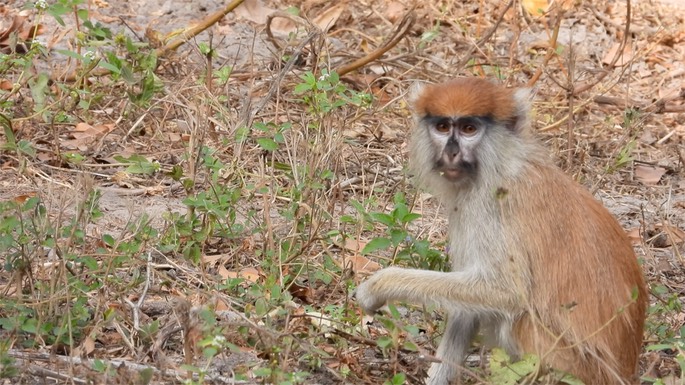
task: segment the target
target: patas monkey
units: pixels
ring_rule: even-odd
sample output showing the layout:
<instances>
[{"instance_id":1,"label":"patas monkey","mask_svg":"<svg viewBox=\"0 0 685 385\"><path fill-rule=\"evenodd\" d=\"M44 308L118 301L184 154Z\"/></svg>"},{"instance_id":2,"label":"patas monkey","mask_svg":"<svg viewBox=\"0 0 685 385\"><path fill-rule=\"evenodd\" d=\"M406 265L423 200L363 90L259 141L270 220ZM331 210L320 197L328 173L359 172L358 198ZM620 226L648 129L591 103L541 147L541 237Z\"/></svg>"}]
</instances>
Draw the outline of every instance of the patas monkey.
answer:
<instances>
[{"instance_id":1,"label":"patas monkey","mask_svg":"<svg viewBox=\"0 0 685 385\"><path fill-rule=\"evenodd\" d=\"M628 238L612 215L586 191L555 166L532 135L527 116L529 109L527 90L504 88L484 79L462 78L445 83L416 87L411 101L417 124L410 140L410 166L418 183L436 195L445 207L449 222L449 252L453 272L441 272L391 267L379 271L359 286L354 296L365 312L372 314L389 300L439 304L449 313L446 328L437 352L440 361L429 368L427 385L446 385L458 377L458 369L475 334L480 330L491 343L504 349L514 358L530 352L541 358L543 369L551 367L572 374L588 385L635 383L648 297L643 276Z\"/></svg>"}]
</instances>

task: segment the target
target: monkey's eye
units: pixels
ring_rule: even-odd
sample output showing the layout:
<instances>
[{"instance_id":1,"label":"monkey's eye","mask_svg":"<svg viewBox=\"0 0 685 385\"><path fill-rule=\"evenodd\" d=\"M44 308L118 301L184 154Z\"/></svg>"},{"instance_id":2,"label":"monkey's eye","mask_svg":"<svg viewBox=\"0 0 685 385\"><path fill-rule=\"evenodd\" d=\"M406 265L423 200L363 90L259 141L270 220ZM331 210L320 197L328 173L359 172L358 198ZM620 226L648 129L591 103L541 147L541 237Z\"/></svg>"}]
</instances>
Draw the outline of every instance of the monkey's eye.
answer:
<instances>
[{"instance_id":1,"label":"monkey's eye","mask_svg":"<svg viewBox=\"0 0 685 385\"><path fill-rule=\"evenodd\" d=\"M445 133L446 133L450 131L450 126L449 122L444 121L440 121L442 122L438 122L435 126L435 128L438 132Z\"/></svg>"},{"instance_id":2,"label":"monkey's eye","mask_svg":"<svg viewBox=\"0 0 685 385\"><path fill-rule=\"evenodd\" d=\"M467 124L460 127L460 131L463 135L468 136L474 135L477 131L477 129L474 125L470 124Z\"/></svg>"}]
</instances>

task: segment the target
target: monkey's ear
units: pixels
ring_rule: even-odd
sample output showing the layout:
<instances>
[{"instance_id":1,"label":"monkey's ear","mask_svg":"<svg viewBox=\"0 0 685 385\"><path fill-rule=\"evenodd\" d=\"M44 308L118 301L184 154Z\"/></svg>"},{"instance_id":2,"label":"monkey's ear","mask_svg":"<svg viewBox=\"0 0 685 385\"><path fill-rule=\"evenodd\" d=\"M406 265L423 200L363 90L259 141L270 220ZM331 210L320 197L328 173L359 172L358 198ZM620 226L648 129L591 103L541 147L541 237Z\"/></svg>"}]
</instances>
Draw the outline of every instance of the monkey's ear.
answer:
<instances>
[{"instance_id":1,"label":"monkey's ear","mask_svg":"<svg viewBox=\"0 0 685 385\"><path fill-rule=\"evenodd\" d=\"M427 83L419 81L415 81L410 87L407 93L406 99L410 108L415 115L418 111L415 111L416 103L425 89Z\"/></svg>"},{"instance_id":2,"label":"monkey's ear","mask_svg":"<svg viewBox=\"0 0 685 385\"><path fill-rule=\"evenodd\" d=\"M515 108L515 115L512 124L509 128L515 132L520 132L529 127L529 117L531 106L531 102L534 96L533 91L529 88L520 88L515 91L513 96Z\"/></svg>"}]
</instances>

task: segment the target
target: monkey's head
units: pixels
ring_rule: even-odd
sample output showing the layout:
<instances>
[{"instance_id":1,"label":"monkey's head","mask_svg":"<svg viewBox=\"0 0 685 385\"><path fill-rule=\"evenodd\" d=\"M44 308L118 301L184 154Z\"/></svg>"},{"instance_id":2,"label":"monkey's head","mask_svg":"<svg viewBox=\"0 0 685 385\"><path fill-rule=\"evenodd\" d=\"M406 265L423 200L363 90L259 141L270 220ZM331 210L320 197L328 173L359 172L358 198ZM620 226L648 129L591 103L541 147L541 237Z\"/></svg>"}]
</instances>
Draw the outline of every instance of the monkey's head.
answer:
<instances>
[{"instance_id":1,"label":"monkey's head","mask_svg":"<svg viewBox=\"0 0 685 385\"><path fill-rule=\"evenodd\" d=\"M419 180L425 187L435 188L446 182L454 188L454 184L467 185L479 182L488 184L488 180L501 180L517 172L531 149L528 131L529 92L525 89L513 89L498 85L488 80L477 78L460 78L445 83L414 86L410 99L417 124L410 145L410 163Z\"/></svg>"}]
</instances>

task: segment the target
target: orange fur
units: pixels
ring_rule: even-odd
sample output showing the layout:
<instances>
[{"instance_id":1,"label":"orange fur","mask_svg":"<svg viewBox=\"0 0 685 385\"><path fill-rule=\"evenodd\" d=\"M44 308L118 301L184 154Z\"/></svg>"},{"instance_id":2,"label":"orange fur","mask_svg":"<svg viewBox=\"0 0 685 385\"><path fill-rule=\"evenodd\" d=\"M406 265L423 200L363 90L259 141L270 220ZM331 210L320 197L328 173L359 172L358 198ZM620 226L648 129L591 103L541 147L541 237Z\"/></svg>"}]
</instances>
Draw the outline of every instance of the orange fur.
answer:
<instances>
[{"instance_id":1,"label":"orange fur","mask_svg":"<svg viewBox=\"0 0 685 385\"><path fill-rule=\"evenodd\" d=\"M616 384L637 382L637 370L648 297L644 279L631 245L625 233L610 213L584 189L555 167L545 164L532 164L523 179L511 187L512 195L502 199L503 210L511 210L510 216L517 219L511 224L521 230L521 241L529 255L530 279L534 284L530 291L529 310L514 324L514 334L521 351L538 354L550 366L572 373L587 384ZM630 298L634 289L637 295L635 302Z\"/></svg>"},{"instance_id":2,"label":"orange fur","mask_svg":"<svg viewBox=\"0 0 685 385\"><path fill-rule=\"evenodd\" d=\"M420 116L430 115L437 116L489 116L499 121L509 121L516 118L518 111L513 95L514 89L504 88L484 79L474 78L460 78L444 83L426 85L420 96L414 102L414 112Z\"/></svg>"}]
</instances>

